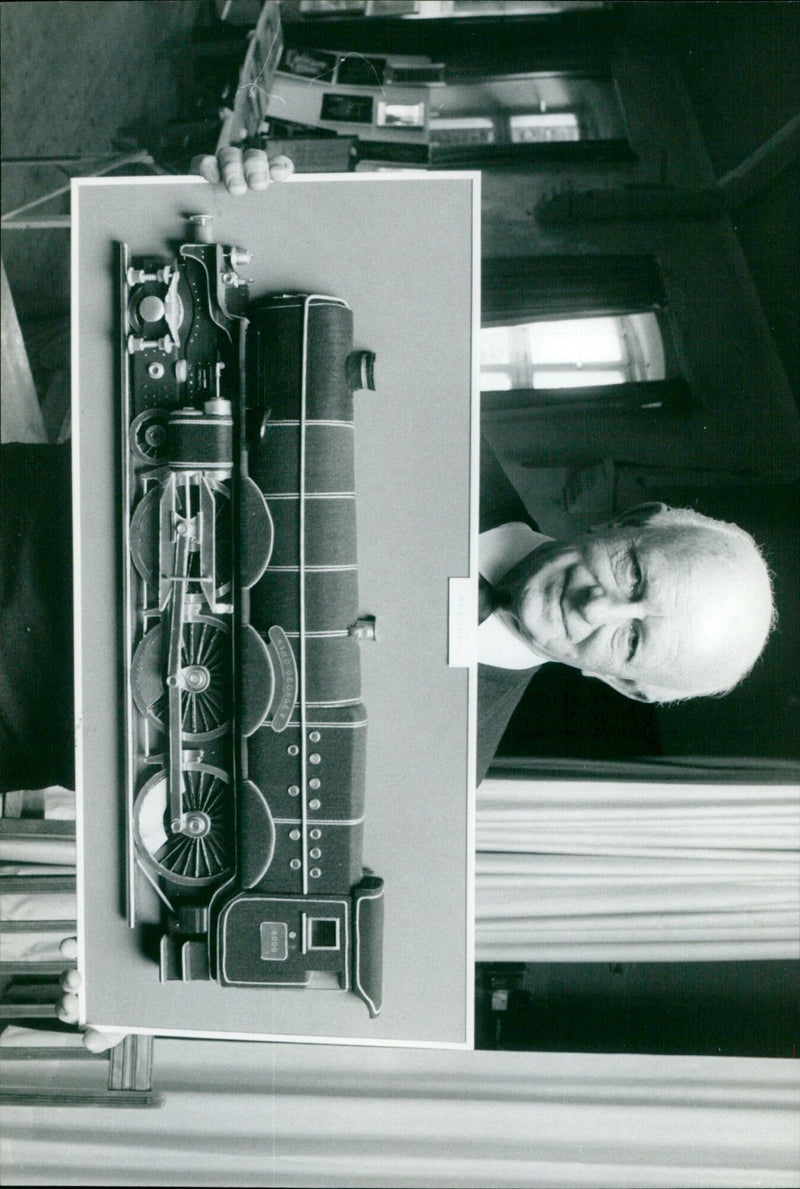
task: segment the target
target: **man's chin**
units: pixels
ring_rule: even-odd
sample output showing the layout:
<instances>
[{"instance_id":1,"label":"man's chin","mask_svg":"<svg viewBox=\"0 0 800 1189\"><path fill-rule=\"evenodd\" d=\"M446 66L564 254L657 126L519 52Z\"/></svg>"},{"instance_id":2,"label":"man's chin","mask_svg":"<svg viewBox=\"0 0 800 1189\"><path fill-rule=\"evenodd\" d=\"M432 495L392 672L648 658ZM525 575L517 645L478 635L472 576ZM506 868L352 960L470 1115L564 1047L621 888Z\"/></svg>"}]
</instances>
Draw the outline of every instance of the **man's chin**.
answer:
<instances>
[{"instance_id":1,"label":"man's chin","mask_svg":"<svg viewBox=\"0 0 800 1189\"><path fill-rule=\"evenodd\" d=\"M573 668L579 667L573 659L564 655L564 650L542 642L530 641L530 647L545 660L552 662L566 665Z\"/></svg>"}]
</instances>

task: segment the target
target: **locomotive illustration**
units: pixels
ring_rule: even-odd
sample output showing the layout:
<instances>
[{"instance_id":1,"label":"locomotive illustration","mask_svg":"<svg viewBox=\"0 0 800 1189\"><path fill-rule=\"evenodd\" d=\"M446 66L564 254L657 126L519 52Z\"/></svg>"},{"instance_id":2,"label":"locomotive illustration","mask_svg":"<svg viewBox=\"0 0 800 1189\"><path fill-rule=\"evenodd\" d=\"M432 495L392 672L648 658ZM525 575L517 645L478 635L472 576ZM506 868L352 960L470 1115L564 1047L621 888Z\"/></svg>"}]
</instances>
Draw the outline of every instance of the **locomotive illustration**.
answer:
<instances>
[{"instance_id":1,"label":"locomotive illustration","mask_svg":"<svg viewBox=\"0 0 800 1189\"><path fill-rule=\"evenodd\" d=\"M172 258L132 257L127 244L118 244L122 415L123 537L129 924L145 921L144 902L156 906L162 980L216 979L222 986L336 986L360 996L374 1017L380 1011L382 988L383 881L362 865L366 772L366 711L361 702L360 639L374 634L374 620L359 617L356 545L353 392L374 387L374 354L353 349L353 313L341 297L287 292L252 300L240 271L250 260L249 252L214 241L209 216L196 215L193 242L181 243Z\"/></svg>"}]
</instances>

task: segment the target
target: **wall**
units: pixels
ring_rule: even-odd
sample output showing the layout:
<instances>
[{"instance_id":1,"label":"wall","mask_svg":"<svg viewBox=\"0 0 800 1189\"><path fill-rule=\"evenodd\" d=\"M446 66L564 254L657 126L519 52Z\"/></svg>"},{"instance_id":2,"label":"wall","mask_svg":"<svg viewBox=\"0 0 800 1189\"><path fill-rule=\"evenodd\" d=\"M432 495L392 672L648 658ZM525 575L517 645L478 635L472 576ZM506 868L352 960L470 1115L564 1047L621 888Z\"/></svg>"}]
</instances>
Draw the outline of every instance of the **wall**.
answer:
<instances>
[{"instance_id":1,"label":"wall","mask_svg":"<svg viewBox=\"0 0 800 1189\"><path fill-rule=\"evenodd\" d=\"M629 15L645 34L667 44L679 65L715 171L720 176L737 167L800 111L800 58L795 50L800 41L800 6L791 2L763 4L755 0L739 0L732 4L683 4L669 3L628 6ZM800 159L791 165L735 209L732 219L796 398L800 392L800 290L796 284L800 269L800 220L796 217L800 187Z\"/></svg>"},{"instance_id":2,"label":"wall","mask_svg":"<svg viewBox=\"0 0 800 1189\"><path fill-rule=\"evenodd\" d=\"M796 987L800 962L784 961L605 963L532 963L520 968L506 967L512 987L506 1012L490 1011L490 993L478 998L475 1027L478 1046L528 1051L616 1052L793 1058L798 1042ZM478 975L495 970L503 978L503 968L478 966Z\"/></svg>"},{"instance_id":3,"label":"wall","mask_svg":"<svg viewBox=\"0 0 800 1189\"><path fill-rule=\"evenodd\" d=\"M577 190L665 185L699 191L714 185L714 174L676 66L667 58L621 47L613 68L627 120L630 143L640 158L637 164L550 166L545 169L483 171L483 254L508 256L568 252L652 253L658 257L664 274L668 305L687 379L698 405L687 418L609 418L600 415L491 425L488 432L500 454L532 466L565 466L605 458L673 467L713 468L776 479L793 477L800 466L800 422L791 392L729 218L668 218L544 224L536 219L536 204L557 189L573 187Z\"/></svg>"}]
</instances>

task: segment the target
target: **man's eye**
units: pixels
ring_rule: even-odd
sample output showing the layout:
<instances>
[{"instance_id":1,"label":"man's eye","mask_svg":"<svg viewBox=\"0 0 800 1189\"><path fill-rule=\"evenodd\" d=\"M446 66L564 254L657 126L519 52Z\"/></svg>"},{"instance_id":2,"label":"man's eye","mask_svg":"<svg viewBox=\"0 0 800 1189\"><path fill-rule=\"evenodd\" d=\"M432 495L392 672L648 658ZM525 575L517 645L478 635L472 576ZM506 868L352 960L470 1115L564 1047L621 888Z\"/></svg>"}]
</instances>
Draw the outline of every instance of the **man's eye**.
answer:
<instances>
[{"instance_id":1,"label":"man's eye","mask_svg":"<svg viewBox=\"0 0 800 1189\"><path fill-rule=\"evenodd\" d=\"M628 560L628 584L630 597L635 597L640 593L642 581L642 572L635 554L630 552Z\"/></svg>"},{"instance_id":2,"label":"man's eye","mask_svg":"<svg viewBox=\"0 0 800 1189\"><path fill-rule=\"evenodd\" d=\"M628 630L627 645L627 660L631 661L636 654L641 637L641 629L638 621L632 621L629 626Z\"/></svg>"}]
</instances>

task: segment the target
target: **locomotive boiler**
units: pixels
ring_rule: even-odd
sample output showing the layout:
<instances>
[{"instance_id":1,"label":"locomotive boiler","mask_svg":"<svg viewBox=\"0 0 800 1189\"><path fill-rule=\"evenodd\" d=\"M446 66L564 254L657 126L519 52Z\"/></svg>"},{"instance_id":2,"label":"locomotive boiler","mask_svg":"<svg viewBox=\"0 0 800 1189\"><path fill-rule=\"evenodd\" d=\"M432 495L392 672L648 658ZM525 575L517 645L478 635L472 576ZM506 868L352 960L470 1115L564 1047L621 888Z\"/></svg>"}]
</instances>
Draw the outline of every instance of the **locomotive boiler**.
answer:
<instances>
[{"instance_id":1,"label":"locomotive boiler","mask_svg":"<svg viewBox=\"0 0 800 1189\"><path fill-rule=\"evenodd\" d=\"M181 243L171 259L136 256L118 244L122 421L124 625L129 922L142 924L145 900L157 906L161 980L215 979L223 986L335 986L360 996L374 1017L380 1011L384 882L362 863L365 811L367 714L361 702L360 640L375 633L372 619L359 617L354 459L354 391L374 388L374 355L353 349L353 312L339 296L286 292L252 300L240 271L251 259L245 250L213 241L208 216L197 215L194 242Z\"/></svg>"}]
</instances>

